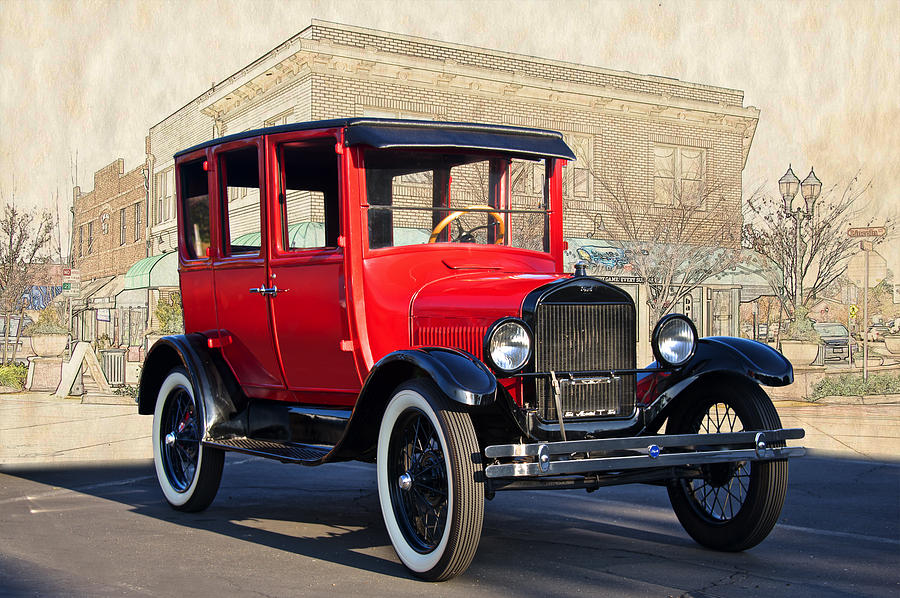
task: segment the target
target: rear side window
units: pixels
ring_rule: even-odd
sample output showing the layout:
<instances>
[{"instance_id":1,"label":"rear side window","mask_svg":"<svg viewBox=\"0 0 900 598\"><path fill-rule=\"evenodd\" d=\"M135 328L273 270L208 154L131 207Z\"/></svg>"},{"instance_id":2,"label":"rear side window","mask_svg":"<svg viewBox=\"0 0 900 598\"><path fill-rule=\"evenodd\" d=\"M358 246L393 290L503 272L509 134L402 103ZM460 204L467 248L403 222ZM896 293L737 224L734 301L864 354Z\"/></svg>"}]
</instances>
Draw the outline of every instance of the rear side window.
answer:
<instances>
[{"instance_id":1,"label":"rear side window","mask_svg":"<svg viewBox=\"0 0 900 598\"><path fill-rule=\"evenodd\" d=\"M281 245L286 250L337 247L337 238L339 234L338 193L338 163L334 148L334 138L328 140L302 144L287 144L280 146L279 151L281 189L279 195L282 234Z\"/></svg>"},{"instance_id":2,"label":"rear side window","mask_svg":"<svg viewBox=\"0 0 900 598\"><path fill-rule=\"evenodd\" d=\"M258 150L255 146L226 152L219 156L219 164L221 175L221 194L223 222L222 230L227 231L227 235L223 235L225 255L248 254L259 254L261 246L261 217Z\"/></svg>"},{"instance_id":3,"label":"rear side window","mask_svg":"<svg viewBox=\"0 0 900 598\"><path fill-rule=\"evenodd\" d=\"M210 210L207 174L203 167L203 159L184 164L180 167L181 181L181 196L183 217L184 247L188 257L194 259L207 257L210 244Z\"/></svg>"}]
</instances>

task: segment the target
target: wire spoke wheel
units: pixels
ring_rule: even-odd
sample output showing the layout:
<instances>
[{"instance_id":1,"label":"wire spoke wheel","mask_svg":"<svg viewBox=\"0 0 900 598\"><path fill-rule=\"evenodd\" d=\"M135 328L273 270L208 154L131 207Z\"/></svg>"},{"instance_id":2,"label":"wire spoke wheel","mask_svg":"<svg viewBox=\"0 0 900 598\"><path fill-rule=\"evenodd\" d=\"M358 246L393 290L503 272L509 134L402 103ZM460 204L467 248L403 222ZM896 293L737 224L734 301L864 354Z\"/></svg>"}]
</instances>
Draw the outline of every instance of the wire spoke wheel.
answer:
<instances>
[{"instance_id":1,"label":"wire spoke wheel","mask_svg":"<svg viewBox=\"0 0 900 598\"><path fill-rule=\"evenodd\" d=\"M444 460L444 455L437 433L425 413L414 408L406 412L393 431L396 437L389 449L389 476L398 480L405 475L409 482L404 488L398 481L391 489L395 513L408 542L422 553L432 551L437 545L445 527L448 497L448 481Z\"/></svg>"},{"instance_id":2,"label":"wire spoke wheel","mask_svg":"<svg viewBox=\"0 0 900 598\"><path fill-rule=\"evenodd\" d=\"M221 450L204 447L201 442L205 430L202 403L195 394L189 378L183 368L177 367L168 373L161 386L155 406L153 437L154 459L159 484L168 503L177 510L198 511L205 509L213 500L219 487L225 456Z\"/></svg>"},{"instance_id":3,"label":"wire spoke wheel","mask_svg":"<svg viewBox=\"0 0 900 598\"><path fill-rule=\"evenodd\" d=\"M388 403L379 430L376 461L380 504L386 527L397 555L406 567L419 577L433 581L445 580L464 572L474 558L481 532L484 504L481 455L470 416L456 407L430 381L414 380L399 386Z\"/></svg>"},{"instance_id":4,"label":"wire spoke wheel","mask_svg":"<svg viewBox=\"0 0 900 598\"><path fill-rule=\"evenodd\" d=\"M774 526L783 506L787 483L787 460L773 461L742 461L701 465L698 476L673 480L668 484L668 492L674 511L685 530L700 544L717 550L740 551L754 546L765 538ZM698 387L682 398L678 408L670 417L666 432L676 434L715 434L781 428L781 422L771 400L758 386L722 380Z\"/></svg>"},{"instance_id":5,"label":"wire spoke wheel","mask_svg":"<svg viewBox=\"0 0 900 598\"><path fill-rule=\"evenodd\" d=\"M746 461L737 463L714 464L702 466L703 477L683 480L686 490L693 500L698 512L716 522L723 522L733 519L740 510L746 500L750 482L750 464ZM738 415L730 405L719 402L709 407L705 413L700 413L698 422L690 427L696 433L727 433L744 431L744 426Z\"/></svg>"}]
</instances>

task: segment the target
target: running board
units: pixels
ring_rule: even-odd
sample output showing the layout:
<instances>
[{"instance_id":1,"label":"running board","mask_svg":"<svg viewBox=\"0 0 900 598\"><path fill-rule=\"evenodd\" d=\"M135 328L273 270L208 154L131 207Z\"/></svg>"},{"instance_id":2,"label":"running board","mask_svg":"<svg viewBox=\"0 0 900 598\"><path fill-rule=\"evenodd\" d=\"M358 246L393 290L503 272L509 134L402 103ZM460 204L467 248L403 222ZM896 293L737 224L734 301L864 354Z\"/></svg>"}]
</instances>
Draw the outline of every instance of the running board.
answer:
<instances>
[{"instance_id":1,"label":"running board","mask_svg":"<svg viewBox=\"0 0 900 598\"><path fill-rule=\"evenodd\" d=\"M230 438L227 439L203 440L202 445L207 447L236 452L277 460L286 463L295 463L312 465L320 463L331 451L333 447L242 438Z\"/></svg>"}]
</instances>

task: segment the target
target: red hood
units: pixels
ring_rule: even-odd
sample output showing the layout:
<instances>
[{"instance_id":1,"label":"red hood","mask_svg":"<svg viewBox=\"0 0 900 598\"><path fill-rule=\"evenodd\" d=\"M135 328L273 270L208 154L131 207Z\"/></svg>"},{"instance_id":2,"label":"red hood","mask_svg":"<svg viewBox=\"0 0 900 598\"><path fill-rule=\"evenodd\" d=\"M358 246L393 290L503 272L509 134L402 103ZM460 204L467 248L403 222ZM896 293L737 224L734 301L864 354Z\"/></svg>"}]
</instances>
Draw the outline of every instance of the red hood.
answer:
<instances>
[{"instance_id":1,"label":"red hood","mask_svg":"<svg viewBox=\"0 0 900 598\"><path fill-rule=\"evenodd\" d=\"M484 337L490 327L497 319L507 316L520 316L523 300L532 290L559 279L561 275L528 273L514 274L491 272L473 272L444 278L424 286L414 298L412 304L412 346L444 346L458 348L477 356L482 355Z\"/></svg>"},{"instance_id":2,"label":"red hood","mask_svg":"<svg viewBox=\"0 0 900 598\"><path fill-rule=\"evenodd\" d=\"M520 316L522 303L527 294L536 288L560 279L562 275L528 273L516 274L480 271L461 274L444 278L425 285L412 300L411 314L415 318L472 318L483 319L488 318L492 321L502 316Z\"/></svg>"}]
</instances>

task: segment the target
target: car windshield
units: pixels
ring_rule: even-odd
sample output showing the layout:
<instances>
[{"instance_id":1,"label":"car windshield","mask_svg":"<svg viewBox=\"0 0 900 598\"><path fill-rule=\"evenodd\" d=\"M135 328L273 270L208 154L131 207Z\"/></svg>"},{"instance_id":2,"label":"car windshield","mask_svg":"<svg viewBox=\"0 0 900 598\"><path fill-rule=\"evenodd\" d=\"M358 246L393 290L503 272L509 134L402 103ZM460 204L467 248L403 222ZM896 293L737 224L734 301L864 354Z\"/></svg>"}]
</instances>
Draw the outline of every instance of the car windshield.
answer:
<instances>
[{"instance_id":1,"label":"car windshield","mask_svg":"<svg viewBox=\"0 0 900 598\"><path fill-rule=\"evenodd\" d=\"M549 226L545 160L514 159L509 157L438 151L373 150L365 153L369 246L374 249L417 244L444 243L496 244L541 251L549 251Z\"/></svg>"},{"instance_id":2,"label":"car windshield","mask_svg":"<svg viewBox=\"0 0 900 598\"><path fill-rule=\"evenodd\" d=\"M845 337L848 336L848 330L844 325L837 323L818 323L814 325L814 327L817 333L822 336L841 336Z\"/></svg>"}]
</instances>

